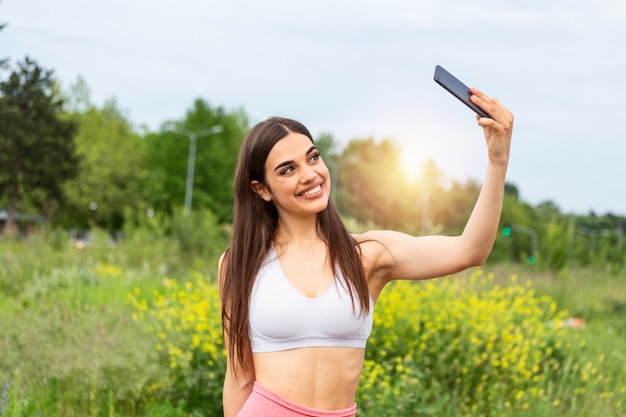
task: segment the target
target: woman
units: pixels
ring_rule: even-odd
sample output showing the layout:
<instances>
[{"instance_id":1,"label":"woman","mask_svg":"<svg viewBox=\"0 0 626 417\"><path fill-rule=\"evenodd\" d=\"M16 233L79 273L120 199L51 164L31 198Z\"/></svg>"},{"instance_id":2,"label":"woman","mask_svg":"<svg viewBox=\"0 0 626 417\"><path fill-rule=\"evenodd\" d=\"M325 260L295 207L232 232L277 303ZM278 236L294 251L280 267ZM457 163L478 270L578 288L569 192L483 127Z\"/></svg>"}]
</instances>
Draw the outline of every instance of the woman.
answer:
<instances>
[{"instance_id":1,"label":"woman","mask_svg":"<svg viewBox=\"0 0 626 417\"><path fill-rule=\"evenodd\" d=\"M330 198L330 175L307 129L295 121L276 117L256 125L245 138L240 151L235 181L235 212L232 245L218 261L224 335L228 354L223 400L225 417L276 416L354 416L356 411L355 396L364 358L366 340L371 331L374 304L386 283L398 279L420 280L448 275L484 263L492 248L499 223L514 116L498 101L472 88L472 101L488 112L491 118L477 117L478 123L483 129L489 157L488 168L480 194L463 233L456 237L438 236L415 237L394 231L376 230L357 235L347 233Z\"/></svg>"}]
</instances>

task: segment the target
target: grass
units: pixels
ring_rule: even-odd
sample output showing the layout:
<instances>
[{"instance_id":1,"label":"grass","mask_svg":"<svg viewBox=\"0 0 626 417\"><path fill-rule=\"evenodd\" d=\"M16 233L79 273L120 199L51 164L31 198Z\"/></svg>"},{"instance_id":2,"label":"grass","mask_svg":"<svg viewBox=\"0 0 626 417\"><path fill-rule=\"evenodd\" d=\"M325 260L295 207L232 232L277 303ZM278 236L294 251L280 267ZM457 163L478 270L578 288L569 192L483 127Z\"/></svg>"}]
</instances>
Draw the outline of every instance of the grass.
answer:
<instances>
[{"instance_id":1,"label":"grass","mask_svg":"<svg viewBox=\"0 0 626 417\"><path fill-rule=\"evenodd\" d=\"M135 310L125 302L126 295L138 288L143 295L162 289L165 278L185 280L196 270L213 277L216 256L212 255L183 262L176 242L165 239L133 240L113 246L104 235L97 236L90 246L80 249L62 237L51 235L26 242L9 242L0 240L0 373L0 396L6 394L7 404L0 403L0 416L94 416L182 417L186 415L178 404L165 397L154 397L155 388L169 371L154 348L154 335L130 317ZM531 280L538 293L550 295L558 303L559 309L567 309L573 317L584 318L586 326L576 332L586 342L583 361L593 361L602 356L602 373L614 377L616 390L626 385L626 355L623 348L626 341L626 274L596 269L569 270L558 273L520 265L488 265L483 269L493 272L496 280L506 281L515 273L521 282ZM551 415L552 410L535 410L535 415ZM577 415L587 415L583 407Z\"/></svg>"},{"instance_id":2,"label":"grass","mask_svg":"<svg viewBox=\"0 0 626 417\"><path fill-rule=\"evenodd\" d=\"M622 367L622 371L626 372L626 352L623 348L626 342L626 274L590 268L557 272L534 269L530 267L496 265L491 268L496 276L505 279L513 273L518 275L522 282L530 279L538 292L549 295L556 301L560 308L567 309L572 317L584 319L585 327L579 330L586 336L588 343L586 351L590 354L597 356L604 353L608 359L614 360L616 368Z\"/></svg>"},{"instance_id":3,"label":"grass","mask_svg":"<svg viewBox=\"0 0 626 417\"><path fill-rule=\"evenodd\" d=\"M126 294L138 288L146 294L161 287L163 279L171 274L183 278L188 272L170 265L179 265L178 261L168 262L178 255L176 242L165 239L153 239L133 248L122 244L111 245L106 235L100 233L90 245L81 249L68 239L60 243L37 237L29 242L0 241L0 316L3 322L0 337L0 382L7 381L10 385L9 413L2 416L40 415L45 416L122 416L144 415L148 401L146 389L168 371L162 368L154 350L152 335L130 318L134 309L125 302ZM145 261L136 262L138 250L145 256Z\"/></svg>"},{"instance_id":4,"label":"grass","mask_svg":"<svg viewBox=\"0 0 626 417\"><path fill-rule=\"evenodd\" d=\"M601 361L599 365L604 374L613 378L615 387L619 390L616 394L626 399L626 351L624 347L626 343L626 275L623 271L618 273L605 269L586 268L556 272L543 270L526 266L496 265L491 268L497 277L504 279L512 273L517 274L522 282L531 280L538 292L549 295L557 302L560 308L568 310L571 317L584 319L584 326L575 332L584 340L585 344L580 360L585 363ZM579 415L590 415L583 412ZM612 415L610 412L602 415Z\"/></svg>"},{"instance_id":5,"label":"grass","mask_svg":"<svg viewBox=\"0 0 626 417\"><path fill-rule=\"evenodd\" d=\"M2 299L3 311L11 310L9 315L3 315L3 334L0 338L0 350L4 352L0 361L0 374L3 380L12 379L16 372L22 375L20 396L29 400L24 408L28 415L37 411L44 415L97 415L103 401L122 404L126 415L136 407L146 383L156 374L160 373L150 339L143 328L130 320L131 311L124 303L124 295L136 285L151 286L147 277L135 276L127 281L96 283L84 279L88 271L69 269L54 271L68 280L69 284L49 290L30 291L33 287L27 287L23 296L18 299Z\"/></svg>"}]
</instances>

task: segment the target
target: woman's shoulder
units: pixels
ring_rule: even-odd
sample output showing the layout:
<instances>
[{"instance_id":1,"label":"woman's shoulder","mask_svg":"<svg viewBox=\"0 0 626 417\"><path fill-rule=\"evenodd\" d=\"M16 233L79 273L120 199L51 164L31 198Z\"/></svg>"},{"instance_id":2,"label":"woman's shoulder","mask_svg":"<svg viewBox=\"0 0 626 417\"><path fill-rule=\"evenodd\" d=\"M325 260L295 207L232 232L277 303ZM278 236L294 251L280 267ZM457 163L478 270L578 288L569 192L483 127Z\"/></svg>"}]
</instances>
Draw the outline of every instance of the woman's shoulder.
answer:
<instances>
[{"instance_id":1,"label":"woman's shoulder","mask_svg":"<svg viewBox=\"0 0 626 417\"><path fill-rule=\"evenodd\" d=\"M368 258L379 256L381 252L386 250L391 237L394 232L386 230L369 230L364 232L351 234L351 235L359 247L360 252Z\"/></svg>"},{"instance_id":2,"label":"woman's shoulder","mask_svg":"<svg viewBox=\"0 0 626 417\"><path fill-rule=\"evenodd\" d=\"M379 229L380 230L371 230L361 233L352 235L358 245L363 258L368 260L378 266L384 266L395 263L395 258L396 252L401 251L407 246L411 245L415 238L405 233L396 231Z\"/></svg>"},{"instance_id":3,"label":"woman's shoulder","mask_svg":"<svg viewBox=\"0 0 626 417\"><path fill-rule=\"evenodd\" d=\"M375 229L374 230L370 230L360 233L355 233L351 234L357 243L360 244L372 243L384 246L389 243L391 243L407 235L401 232L391 230Z\"/></svg>"}]
</instances>

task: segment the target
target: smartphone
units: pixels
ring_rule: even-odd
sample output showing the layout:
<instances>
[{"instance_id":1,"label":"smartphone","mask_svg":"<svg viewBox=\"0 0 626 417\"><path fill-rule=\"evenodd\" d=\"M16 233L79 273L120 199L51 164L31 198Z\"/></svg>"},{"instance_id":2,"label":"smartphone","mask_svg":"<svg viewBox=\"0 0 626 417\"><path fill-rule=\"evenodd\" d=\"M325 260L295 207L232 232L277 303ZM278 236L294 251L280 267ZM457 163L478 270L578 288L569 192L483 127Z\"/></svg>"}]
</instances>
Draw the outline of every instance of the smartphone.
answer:
<instances>
[{"instance_id":1,"label":"smartphone","mask_svg":"<svg viewBox=\"0 0 626 417\"><path fill-rule=\"evenodd\" d=\"M470 90L466 85L442 67L440 65L436 65L434 75L434 80L440 85L462 102L482 117L490 117L489 114L470 100L471 95Z\"/></svg>"}]
</instances>

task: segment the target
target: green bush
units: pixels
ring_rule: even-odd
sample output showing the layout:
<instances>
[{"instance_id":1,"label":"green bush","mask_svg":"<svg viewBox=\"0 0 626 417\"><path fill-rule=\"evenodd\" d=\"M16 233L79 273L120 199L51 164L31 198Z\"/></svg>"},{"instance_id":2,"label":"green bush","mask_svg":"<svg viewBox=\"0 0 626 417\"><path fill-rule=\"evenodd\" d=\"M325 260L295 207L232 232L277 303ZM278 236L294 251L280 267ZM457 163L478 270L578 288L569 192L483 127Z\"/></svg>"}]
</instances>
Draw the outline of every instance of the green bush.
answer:
<instances>
[{"instance_id":1,"label":"green bush","mask_svg":"<svg viewBox=\"0 0 626 417\"><path fill-rule=\"evenodd\" d=\"M588 384L583 377L587 370L573 361L583 342L571 340L560 325L567 312L557 312L556 305L549 297L536 295L532 287L513 284L502 287L494 283L492 278L477 271L467 280L449 278L428 282L393 282L383 293L376 306L374 330L370 339L357 402L363 415L379 416L448 415L520 415L532 407L535 411L540 405L556 414L572 405L559 401L564 396L573 400L580 393L569 389L575 386L584 390ZM556 390L555 381L560 384L561 390Z\"/></svg>"},{"instance_id":2,"label":"green bush","mask_svg":"<svg viewBox=\"0 0 626 417\"><path fill-rule=\"evenodd\" d=\"M124 239L119 243L124 252L124 263L136 267L146 266L146 268L163 270L169 273L186 273L189 269L215 271L217 258L227 248L229 237L228 226L221 226L213 213L208 210L195 210L188 213L179 208L170 217L163 214L153 214L149 217L142 218L140 223L127 225L124 231ZM145 265L150 262L159 264Z\"/></svg>"},{"instance_id":3,"label":"green bush","mask_svg":"<svg viewBox=\"0 0 626 417\"><path fill-rule=\"evenodd\" d=\"M149 329L155 335L156 341L155 348L166 363L170 371L169 377L160 385L152 386L149 390L155 398L167 398L175 403L184 404L185 410L195 415L222 416L221 394L226 365L225 354L221 330L219 299L216 285L200 274L196 274L195 282L187 281L183 283L168 278L164 282L164 292L154 290L147 299L142 297L141 291L137 289L126 298L136 309L132 319L148 323Z\"/></svg>"},{"instance_id":4,"label":"green bush","mask_svg":"<svg viewBox=\"0 0 626 417\"><path fill-rule=\"evenodd\" d=\"M480 416L525 415L529 416L588 415L589 410L606 415L618 415L626 406L620 399L624 392L615 392L616 381L609 375L601 375L595 362L583 362L581 353L586 342L561 324L568 312L557 310L556 304L550 297L537 295L531 283L519 285L514 275L506 286L495 284L492 277L477 270L469 279L449 278L425 282L394 282L384 290L376 306L374 330L369 341L357 399L360 416ZM198 412L205 416L221 416L221 392L225 363L216 284L198 273L195 282L165 281L165 291L146 295L137 292L128 296L128 301L136 307L135 319L148 325L159 341L155 347L168 363L171 372L170 385L160 387L160 393L175 403L184 402L188 412Z\"/></svg>"}]
</instances>

